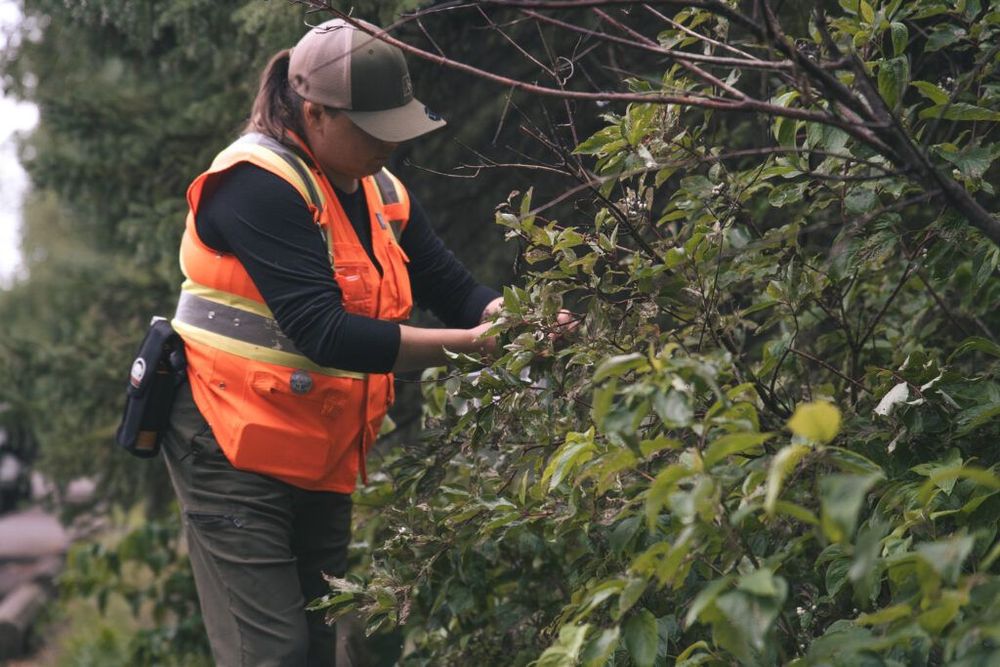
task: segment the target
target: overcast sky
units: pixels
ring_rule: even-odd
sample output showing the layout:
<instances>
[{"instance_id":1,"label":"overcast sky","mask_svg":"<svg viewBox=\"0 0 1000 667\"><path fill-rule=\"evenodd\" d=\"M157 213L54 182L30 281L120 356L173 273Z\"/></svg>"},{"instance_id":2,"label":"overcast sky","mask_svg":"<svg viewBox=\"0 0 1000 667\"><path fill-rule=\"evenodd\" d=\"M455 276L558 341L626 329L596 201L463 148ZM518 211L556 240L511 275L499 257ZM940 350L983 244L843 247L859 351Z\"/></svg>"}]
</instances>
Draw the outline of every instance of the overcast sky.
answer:
<instances>
[{"instance_id":1,"label":"overcast sky","mask_svg":"<svg viewBox=\"0 0 1000 667\"><path fill-rule=\"evenodd\" d=\"M22 202L27 182L26 175L17 160L15 133L31 129L37 123L37 110L33 105L21 104L3 96L0 90L0 287L7 286L16 275L20 264L19 235ZM5 45L7 32L21 20L17 3L12 0L0 0L0 49Z\"/></svg>"}]
</instances>

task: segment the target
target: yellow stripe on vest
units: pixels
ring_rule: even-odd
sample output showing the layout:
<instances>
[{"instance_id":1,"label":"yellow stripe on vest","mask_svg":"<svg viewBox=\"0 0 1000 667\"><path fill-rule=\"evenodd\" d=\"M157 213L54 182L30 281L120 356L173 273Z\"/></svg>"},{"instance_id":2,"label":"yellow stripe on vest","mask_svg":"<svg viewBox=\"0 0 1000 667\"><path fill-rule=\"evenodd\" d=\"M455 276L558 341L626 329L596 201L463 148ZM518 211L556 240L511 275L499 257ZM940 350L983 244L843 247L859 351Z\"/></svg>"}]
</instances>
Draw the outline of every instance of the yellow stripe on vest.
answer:
<instances>
[{"instance_id":1,"label":"yellow stripe on vest","mask_svg":"<svg viewBox=\"0 0 1000 667\"><path fill-rule=\"evenodd\" d=\"M181 289L182 293L188 293L222 305L240 309L267 318L274 319L274 315L265 304L234 294L211 288L200 284L190 279L186 279L182 284Z\"/></svg>"}]
</instances>

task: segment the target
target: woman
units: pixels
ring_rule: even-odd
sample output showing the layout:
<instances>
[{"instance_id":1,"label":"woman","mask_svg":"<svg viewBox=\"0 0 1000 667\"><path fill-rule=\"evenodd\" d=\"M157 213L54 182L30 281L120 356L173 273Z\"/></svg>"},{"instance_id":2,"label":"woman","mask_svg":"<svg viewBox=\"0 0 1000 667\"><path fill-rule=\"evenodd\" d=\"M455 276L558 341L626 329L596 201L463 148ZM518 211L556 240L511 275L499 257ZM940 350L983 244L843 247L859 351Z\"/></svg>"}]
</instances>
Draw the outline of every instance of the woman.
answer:
<instances>
[{"instance_id":1,"label":"woman","mask_svg":"<svg viewBox=\"0 0 1000 667\"><path fill-rule=\"evenodd\" d=\"M445 124L415 99L402 52L350 24L336 19L313 29L290 51L279 52L266 67L245 135L224 150L187 191L190 209L180 259L186 277L173 325L185 342L189 380L179 392L164 445L165 458L182 508L192 563L209 638L217 665L331 665L334 658L334 633L319 613L305 613L305 603L329 591L322 574L344 575L350 531L351 494L393 396L392 373L445 363L445 350L489 354L497 343L484 335L487 317L500 306L497 292L477 284L433 233L421 208L384 166L397 145ZM403 325L414 301L432 311L451 328L425 329Z\"/></svg>"}]
</instances>

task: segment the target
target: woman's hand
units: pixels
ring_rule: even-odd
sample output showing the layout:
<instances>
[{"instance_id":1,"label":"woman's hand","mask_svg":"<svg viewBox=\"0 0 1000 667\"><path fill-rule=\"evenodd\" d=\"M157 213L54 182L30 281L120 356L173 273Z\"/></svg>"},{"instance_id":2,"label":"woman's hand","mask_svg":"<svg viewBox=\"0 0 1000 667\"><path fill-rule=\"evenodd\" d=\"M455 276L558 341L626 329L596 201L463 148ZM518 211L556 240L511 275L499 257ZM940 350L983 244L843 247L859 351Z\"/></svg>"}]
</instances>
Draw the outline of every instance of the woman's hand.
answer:
<instances>
[{"instance_id":1,"label":"woman's hand","mask_svg":"<svg viewBox=\"0 0 1000 667\"><path fill-rule=\"evenodd\" d=\"M423 328L400 325L400 345L393 372L422 369L427 367L446 364L448 360L445 351L492 356L497 350L498 344L495 336L483 336L493 326L493 322L486 322L470 329L449 329Z\"/></svg>"},{"instance_id":2,"label":"woman's hand","mask_svg":"<svg viewBox=\"0 0 1000 667\"><path fill-rule=\"evenodd\" d=\"M485 323L492 320L502 309L503 305L503 297L497 297L485 306L481 314L480 323Z\"/></svg>"},{"instance_id":3,"label":"woman's hand","mask_svg":"<svg viewBox=\"0 0 1000 667\"><path fill-rule=\"evenodd\" d=\"M491 321L486 321L468 331L472 334L477 348L475 352L487 357L494 357L498 349L499 345L498 337L494 335L487 337L486 332L495 324Z\"/></svg>"},{"instance_id":4,"label":"woman's hand","mask_svg":"<svg viewBox=\"0 0 1000 667\"><path fill-rule=\"evenodd\" d=\"M548 335L550 341L556 342L572 333L579 325L581 318L577 315L566 309L561 309L556 316L556 322L554 326L550 328Z\"/></svg>"}]
</instances>

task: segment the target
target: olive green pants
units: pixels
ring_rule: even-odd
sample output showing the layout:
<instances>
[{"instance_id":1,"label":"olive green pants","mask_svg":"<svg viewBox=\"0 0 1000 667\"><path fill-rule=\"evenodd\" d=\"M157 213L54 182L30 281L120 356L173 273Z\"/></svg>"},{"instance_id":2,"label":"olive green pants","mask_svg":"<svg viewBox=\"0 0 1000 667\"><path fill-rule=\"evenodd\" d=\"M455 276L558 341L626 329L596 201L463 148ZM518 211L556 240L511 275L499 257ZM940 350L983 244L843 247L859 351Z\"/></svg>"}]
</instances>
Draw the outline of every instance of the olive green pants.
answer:
<instances>
[{"instance_id":1,"label":"olive green pants","mask_svg":"<svg viewBox=\"0 0 1000 667\"><path fill-rule=\"evenodd\" d=\"M347 494L303 490L266 476L234 469L221 451L209 427L192 400L190 386L185 382L178 392L162 446L169 473L183 512L184 528L204 619L216 665L222 667L307 666L330 666L335 664L335 630L324 622L323 612L306 612L306 603L329 592L323 574L344 576L350 532L351 500ZM275 451L295 445L291 442L274 442Z\"/></svg>"}]
</instances>

